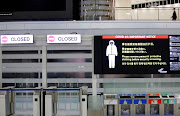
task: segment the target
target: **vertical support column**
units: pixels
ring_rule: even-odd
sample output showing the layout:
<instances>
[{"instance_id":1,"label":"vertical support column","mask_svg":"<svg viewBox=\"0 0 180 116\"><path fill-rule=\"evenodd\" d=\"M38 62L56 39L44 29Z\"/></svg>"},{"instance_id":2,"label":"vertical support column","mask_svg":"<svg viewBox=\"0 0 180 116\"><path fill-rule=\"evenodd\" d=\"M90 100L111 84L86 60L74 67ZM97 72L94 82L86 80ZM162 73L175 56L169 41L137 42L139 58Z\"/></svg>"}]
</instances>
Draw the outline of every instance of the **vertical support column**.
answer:
<instances>
[{"instance_id":1,"label":"vertical support column","mask_svg":"<svg viewBox=\"0 0 180 116\"><path fill-rule=\"evenodd\" d=\"M92 38L92 62L93 66L92 77L92 94L93 96L97 96L97 75L94 74L94 38Z\"/></svg>"},{"instance_id":2,"label":"vertical support column","mask_svg":"<svg viewBox=\"0 0 180 116\"><path fill-rule=\"evenodd\" d=\"M93 75L92 78L92 92L93 96L97 96L97 82L96 75L92 74Z\"/></svg>"},{"instance_id":3,"label":"vertical support column","mask_svg":"<svg viewBox=\"0 0 180 116\"><path fill-rule=\"evenodd\" d=\"M115 9L115 0L112 0L113 6Z\"/></svg>"},{"instance_id":4,"label":"vertical support column","mask_svg":"<svg viewBox=\"0 0 180 116\"><path fill-rule=\"evenodd\" d=\"M155 83L151 82L151 88L153 88L154 84ZM152 80L154 78L152 73L151 76Z\"/></svg>"},{"instance_id":5,"label":"vertical support column","mask_svg":"<svg viewBox=\"0 0 180 116\"><path fill-rule=\"evenodd\" d=\"M112 2L113 6L112 4L113 9L112 10L113 16L112 20L115 20L115 0L112 0Z\"/></svg>"},{"instance_id":6,"label":"vertical support column","mask_svg":"<svg viewBox=\"0 0 180 116\"><path fill-rule=\"evenodd\" d=\"M47 47L44 45L42 45L42 88L47 88ZM43 98L43 94L44 94L42 90L41 95L41 115L46 116L47 116L49 115L45 114L46 108L44 112L43 110L43 105L45 105L45 106L47 105L43 104L44 100ZM53 104L48 104L48 106L51 105ZM49 116L52 116L50 114ZM45 99L46 101L46 98Z\"/></svg>"},{"instance_id":7,"label":"vertical support column","mask_svg":"<svg viewBox=\"0 0 180 116\"><path fill-rule=\"evenodd\" d=\"M149 103L145 104L145 116L149 116L150 114L148 107L149 109L148 104ZM148 100L147 101L148 103Z\"/></svg>"},{"instance_id":8,"label":"vertical support column","mask_svg":"<svg viewBox=\"0 0 180 116\"><path fill-rule=\"evenodd\" d=\"M80 17L82 21L83 19L84 15L83 17L84 13L83 10L84 8L83 3L84 5L84 1L82 0L81 1L81 16Z\"/></svg>"},{"instance_id":9,"label":"vertical support column","mask_svg":"<svg viewBox=\"0 0 180 116\"><path fill-rule=\"evenodd\" d=\"M38 79L40 79L40 72L38 72ZM41 87L41 83L38 83L38 87ZM38 50L38 55L40 55L40 50ZM38 63L40 63L40 59L38 59Z\"/></svg>"},{"instance_id":10,"label":"vertical support column","mask_svg":"<svg viewBox=\"0 0 180 116\"><path fill-rule=\"evenodd\" d=\"M153 78L153 74L151 74L151 78Z\"/></svg>"},{"instance_id":11,"label":"vertical support column","mask_svg":"<svg viewBox=\"0 0 180 116\"><path fill-rule=\"evenodd\" d=\"M47 48L44 44L42 47L42 86L43 88L47 88Z\"/></svg>"},{"instance_id":12,"label":"vertical support column","mask_svg":"<svg viewBox=\"0 0 180 116\"><path fill-rule=\"evenodd\" d=\"M147 112L146 116L150 116L150 104L147 104Z\"/></svg>"},{"instance_id":13,"label":"vertical support column","mask_svg":"<svg viewBox=\"0 0 180 116\"><path fill-rule=\"evenodd\" d=\"M2 47L0 45L0 88L2 88Z\"/></svg>"}]
</instances>

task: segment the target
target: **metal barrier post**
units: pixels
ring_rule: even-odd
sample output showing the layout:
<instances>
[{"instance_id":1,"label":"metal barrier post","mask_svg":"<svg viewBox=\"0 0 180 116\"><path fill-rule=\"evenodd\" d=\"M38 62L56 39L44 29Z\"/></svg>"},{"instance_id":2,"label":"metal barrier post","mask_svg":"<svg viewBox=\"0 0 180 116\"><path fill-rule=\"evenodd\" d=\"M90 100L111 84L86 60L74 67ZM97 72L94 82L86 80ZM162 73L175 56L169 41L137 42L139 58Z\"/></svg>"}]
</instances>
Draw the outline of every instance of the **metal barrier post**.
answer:
<instances>
[{"instance_id":1,"label":"metal barrier post","mask_svg":"<svg viewBox=\"0 0 180 116\"><path fill-rule=\"evenodd\" d=\"M41 116L41 90L37 91L34 91L33 98L33 116Z\"/></svg>"},{"instance_id":2,"label":"metal barrier post","mask_svg":"<svg viewBox=\"0 0 180 116\"><path fill-rule=\"evenodd\" d=\"M45 111L45 116L54 116L59 115L57 111L58 96L58 91L80 91L80 89L59 89L56 87L50 87L46 89L43 89L45 94L45 107L44 111L45 109L44 113ZM82 115L85 116L87 115Z\"/></svg>"},{"instance_id":3,"label":"metal barrier post","mask_svg":"<svg viewBox=\"0 0 180 116\"><path fill-rule=\"evenodd\" d=\"M0 105L1 107L0 116L5 116L14 114L14 102L15 96L14 95L14 91L11 90L15 87L5 87L7 88L0 89Z\"/></svg>"},{"instance_id":4,"label":"metal barrier post","mask_svg":"<svg viewBox=\"0 0 180 116\"><path fill-rule=\"evenodd\" d=\"M54 91L58 88L56 87L50 87L47 89L45 89L49 91L46 91L45 100L45 116L53 116L57 114L57 94L54 94L58 92L56 91Z\"/></svg>"},{"instance_id":5,"label":"metal barrier post","mask_svg":"<svg viewBox=\"0 0 180 116\"><path fill-rule=\"evenodd\" d=\"M80 116L87 116L87 94L88 86L84 86L80 87Z\"/></svg>"}]
</instances>

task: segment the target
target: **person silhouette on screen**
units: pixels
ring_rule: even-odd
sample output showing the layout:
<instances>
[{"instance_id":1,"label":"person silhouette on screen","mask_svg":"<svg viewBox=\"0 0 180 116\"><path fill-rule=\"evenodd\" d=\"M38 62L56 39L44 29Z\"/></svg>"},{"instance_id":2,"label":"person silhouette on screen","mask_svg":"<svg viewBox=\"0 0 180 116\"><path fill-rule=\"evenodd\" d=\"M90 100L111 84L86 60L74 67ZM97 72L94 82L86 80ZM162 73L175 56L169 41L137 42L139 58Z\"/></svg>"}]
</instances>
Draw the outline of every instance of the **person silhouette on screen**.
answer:
<instances>
[{"instance_id":1,"label":"person silhouette on screen","mask_svg":"<svg viewBox=\"0 0 180 116\"><path fill-rule=\"evenodd\" d=\"M106 56L108 56L109 64L109 68L115 68L115 56L118 56L118 53L117 48L114 41L112 39L111 41L110 39L109 44L106 49Z\"/></svg>"}]
</instances>

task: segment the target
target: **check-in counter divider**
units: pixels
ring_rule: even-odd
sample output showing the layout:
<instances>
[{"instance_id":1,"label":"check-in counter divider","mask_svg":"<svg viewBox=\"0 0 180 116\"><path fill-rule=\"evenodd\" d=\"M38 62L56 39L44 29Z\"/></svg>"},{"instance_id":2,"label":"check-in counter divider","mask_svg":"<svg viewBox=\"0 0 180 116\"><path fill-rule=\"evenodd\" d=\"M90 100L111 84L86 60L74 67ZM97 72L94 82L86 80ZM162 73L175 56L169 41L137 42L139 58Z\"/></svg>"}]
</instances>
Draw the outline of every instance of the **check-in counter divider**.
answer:
<instances>
[{"instance_id":1,"label":"check-in counter divider","mask_svg":"<svg viewBox=\"0 0 180 116\"><path fill-rule=\"evenodd\" d=\"M118 116L118 98L117 94L104 94L103 111L104 109L103 114L105 116L110 116L108 115Z\"/></svg>"},{"instance_id":2,"label":"check-in counter divider","mask_svg":"<svg viewBox=\"0 0 180 116\"><path fill-rule=\"evenodd\" d=\"M133 108L133 99L131 98L133 98L131 94L119 94L119 116L125 116L123 115L129 116L133 116L133 111L134 113Z\"/></svg>"},{"instance_id":3,"label":"check-in counter divider","mask_svg":"<svg viewBox=\"0 0 180 116\"><path fill-rule=\"evenodd\" d=\"M133 116L139 116L137 115L142 116L147 116L148 114L148 108L147 104L148 102L146 94L133 94L133 106L132 113L133 111Z\"/></svg>"},{"instance_id":4,"label":"check-in counter divider","mask_svg":"<svg viewBox=\"0 0 180 116\"><path fill-rule=\"evenodd\" d=\"M162 102L161 100L162 104L161 109L162 115L169 116L178 116L177 112L178 108L177 103L177 99L176 99L174 94L161 94L162 98Z\"/></svg>"},{"instance_id":5,"label":"check-in counter divider","mask_svg":"<svg viewBox=\"0 0 180 116\"><path fill-rule=\"evenodd\" d=\"M159 116L163 116L162 113L162 112L161 109L162 111L161 106L162 106L161 103L162 105L161 99L161 95L159 94L147 94L148 100L148 112L147 116L150 116L154 115Z\"/></svg>"}]
</instances>

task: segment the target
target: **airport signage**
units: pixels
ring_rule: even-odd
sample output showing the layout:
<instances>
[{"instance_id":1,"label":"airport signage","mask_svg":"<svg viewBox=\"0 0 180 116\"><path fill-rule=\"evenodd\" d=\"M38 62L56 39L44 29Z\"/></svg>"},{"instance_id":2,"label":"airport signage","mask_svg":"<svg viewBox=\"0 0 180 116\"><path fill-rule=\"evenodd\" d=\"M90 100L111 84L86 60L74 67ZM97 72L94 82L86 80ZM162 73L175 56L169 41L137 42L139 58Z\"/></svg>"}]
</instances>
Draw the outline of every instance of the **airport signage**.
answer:
<instances>
[{"instance_id":1,"label":"airport signage","mask_svg":"<svg viewBox=\"0 0 180 116\"><path fill-rule=\"evenodd\" d=\"M104 100L104 105L114 105L118 104L117 100Z\"/></svg>"},{"instance_id":2,"label":"airport signage","mask_svg":"<svg viewBox=\"0 0 180 116\"><path fill-rule=\"evenodd\" d=\"M132 99L128 99L126 100L119 100L119 104L132 104Z\"/></svg>"},{"instance_id":3,"label":"airport signage","mask_svg":"<svg viewBox=\"0 0 180 116\"><path fill-rule=\"evenodd\" d=\"M160 96L160 94L147 94L147 96Z\"/></svg>"},{"instance_id":4,"label":"airport signage","mask_svg":"<svg viewBox=\"0 0 180 116\"><path fill-rule=\"evenodd\" d=\"M163 99L163 104L175 104L175 99Z\"/></svg>"},{"instance_id":5,"label":"airport signage","mask_svg":"<svg viewBox=\"0 0 180 116\"><path fill-rule=\"evenodd\" d=\"M180 73L180 36L176 35L104 35L102 36L95 36L94 39L94 73L97 74L175 74Z\"/></svg>"},{"instance_id":6,"label":"airport signage","mask_svg":"<svg viewBox=\"0 0 180 116\"><path fill-rule=\"evenodd\" d=\"M134 102L134 104L147 104L147 100L145 99L135 99Z\"/></svg>"},{"instance_id":7,"label":"airport signage","mask_svg":"<svg viewBox=\"0 0 180 116\"><path fill-rule=\"evenodd\" d=\"M131 94L119 94L119 96L131 96Z\"/></svg>"},{"instance_id":8,"label":"airport signage","mask_svg":"<svg viewBox=\"0 0 180 116\"><path fill-rule=\"evenodd\" d=\"M47 35L47 43L50 43L48 44L53 43L78 43L76 44L81 43L81 35L79 34L66 34L64 35Z\"/></svg>"},{"instance_id":9,"label":"airport signage","mask_svg":"<svg viewBox=\"0 0 180 116\"><path fill-rule=\"evenodd\" d=\"M161 96L167 96L169 94L161 94Z\"/></svg>"},{"instance_id":10,"label":"airport signage","mask_svg":"<svg viewBox=\"0 0 180 116\"><path fill-rule=\"evenodd\" d=\"M2 35L0 36L1 40L1 44L26 44L24 43L28 44L33 43L33 35Z\"/></svg>"},{"instance_id":11,"label":"airport signage","mask_svg":"<svg viewBox=\"0 0 180 116\"><path fill-rule=\"evenodd\" d=\"M161 104L161 99L149 99L148 105L149 104Z\"/></svg>"},{"instance_id":12,"label":"airport signage","mask_svg":"<svg viewBox=\"0 0 180 116\"><path fill-rule=\"evenodd\" d=\"M146 94L133 94L133 96L146 96Z\"/></svg>"}]
</instances>

